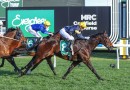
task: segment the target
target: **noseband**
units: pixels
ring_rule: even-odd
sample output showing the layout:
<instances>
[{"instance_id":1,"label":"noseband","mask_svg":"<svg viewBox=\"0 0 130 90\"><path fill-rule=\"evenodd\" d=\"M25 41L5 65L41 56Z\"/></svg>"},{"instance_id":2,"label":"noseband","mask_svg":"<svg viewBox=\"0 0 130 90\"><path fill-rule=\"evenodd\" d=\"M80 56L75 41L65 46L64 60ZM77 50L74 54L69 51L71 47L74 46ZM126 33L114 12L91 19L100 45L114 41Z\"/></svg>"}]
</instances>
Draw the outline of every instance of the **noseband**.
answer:
<instances>
[{"instance_id":1,"label":"noseband","mask_svg":"<svg viewBox=\"0 0 130 90\"><path fill-rule=\"evenodd\" d=\"M18 31L17 30L15 37L14 38L18 40L20 40L21 36L22 36L20 32Z\"/></svg>"}]
</instances>

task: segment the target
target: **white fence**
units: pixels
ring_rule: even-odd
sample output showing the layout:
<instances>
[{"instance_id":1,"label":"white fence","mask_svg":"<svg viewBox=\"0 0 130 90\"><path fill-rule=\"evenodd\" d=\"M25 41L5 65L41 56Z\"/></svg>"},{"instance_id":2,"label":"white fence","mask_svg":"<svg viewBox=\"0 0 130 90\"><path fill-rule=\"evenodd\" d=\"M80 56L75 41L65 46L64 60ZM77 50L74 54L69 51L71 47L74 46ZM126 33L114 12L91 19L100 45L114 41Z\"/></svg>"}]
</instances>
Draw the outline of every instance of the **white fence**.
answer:
<instances>
[{"instance_id":1,"label":"white fence","mask_svg":"<svg viewBox=\"0 0 130 90\"><path fill-rule=\"evenodd\" d=\"M117 48L116 53L117 51L117 69L119 69L119 60L120 62L119 53L119 48L122 47L130 47L130 44L114 44L113 46Z\"/></svg>"}]
</instances>

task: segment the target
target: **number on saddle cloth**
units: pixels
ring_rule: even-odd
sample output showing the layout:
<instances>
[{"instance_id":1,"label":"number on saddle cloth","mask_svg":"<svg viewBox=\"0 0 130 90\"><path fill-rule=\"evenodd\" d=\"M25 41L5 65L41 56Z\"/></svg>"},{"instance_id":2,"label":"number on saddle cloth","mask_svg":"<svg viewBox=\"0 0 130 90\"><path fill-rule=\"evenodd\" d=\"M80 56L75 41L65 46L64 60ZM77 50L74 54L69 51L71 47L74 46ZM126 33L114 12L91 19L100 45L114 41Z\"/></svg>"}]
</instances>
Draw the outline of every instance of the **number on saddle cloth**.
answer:
<instances>
[{"instance_id":1,"label":"number on saddle cloth","mask_svg":"<svg viewBox=\"0 0 130 90\"><path fill-rule=\"evenodd\" d=\"M60 43L60 50L62 55L66 55L70 56L71 54L70 50L71 52L71 50L70 46L71 42L65 40L61 40Z\"/></svg>"},{"instance_id":2,"label":"number on saddle cloth","mask_svg":"<svg viewBox=\"0 0 130 90\"><path fill-rule=\"evenodd\" d=\"M26 48L28 49L32 47L33 47L37 40L37 38L28 38L27 40L27 44Z\"/></svg>"}]
</instances>

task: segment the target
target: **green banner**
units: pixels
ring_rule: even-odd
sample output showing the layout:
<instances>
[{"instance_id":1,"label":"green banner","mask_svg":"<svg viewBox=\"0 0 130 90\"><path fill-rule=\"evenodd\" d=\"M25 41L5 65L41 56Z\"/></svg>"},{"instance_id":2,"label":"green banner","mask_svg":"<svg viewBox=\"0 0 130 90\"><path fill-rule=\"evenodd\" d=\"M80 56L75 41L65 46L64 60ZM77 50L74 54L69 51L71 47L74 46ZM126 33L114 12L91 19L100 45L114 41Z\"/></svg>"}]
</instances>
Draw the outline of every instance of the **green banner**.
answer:
<instances>
[{"instance_id":1,"label":"green banner","mask_svg":"<svg viewBox=\"0 0 130 90\"><path fill-rule=\"evenodd\" d=\"M49 28L49 32L54 32L54 10L8 10L7 13L7 28L14 27L20 27L25 37L33 37L33 35L28 32L28 27L33 24L40 24L47 20L51 22L51 26ZM39 32L43 38L44 37L48 35L45 34L41 34L43 33Z\"/></svg>"},{"instance_id":2,"label":"green banner","mask_svg":"<svg viewBox=\"0 0 130 90\"><path fill-rule=\"evenodd\" d=\"M23 0L0 0L0 17L7 17L5 15L6 7L22 7L23 5Z\"/></svg>"}]
</instances>

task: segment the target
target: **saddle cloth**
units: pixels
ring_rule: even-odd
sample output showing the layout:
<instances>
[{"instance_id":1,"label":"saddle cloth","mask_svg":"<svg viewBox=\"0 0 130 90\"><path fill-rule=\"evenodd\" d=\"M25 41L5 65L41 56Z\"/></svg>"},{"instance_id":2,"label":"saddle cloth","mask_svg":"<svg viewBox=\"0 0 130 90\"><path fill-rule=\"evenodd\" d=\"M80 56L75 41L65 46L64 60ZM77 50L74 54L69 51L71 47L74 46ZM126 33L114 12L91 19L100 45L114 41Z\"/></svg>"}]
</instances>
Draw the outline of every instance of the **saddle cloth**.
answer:
<instances>
[{"instance_id":1,"label":"saddle cloth","mask_svg":"<svg viewBox=\"0 0 130 90\"><path fill-rule=\"evenodd\" d=\"M65 40L61 40L60 43L60 50L62 55L66 55L70 56L71 54L70 42Z\"/></svg>"}]
</instances>

